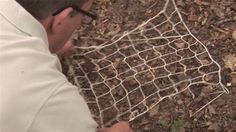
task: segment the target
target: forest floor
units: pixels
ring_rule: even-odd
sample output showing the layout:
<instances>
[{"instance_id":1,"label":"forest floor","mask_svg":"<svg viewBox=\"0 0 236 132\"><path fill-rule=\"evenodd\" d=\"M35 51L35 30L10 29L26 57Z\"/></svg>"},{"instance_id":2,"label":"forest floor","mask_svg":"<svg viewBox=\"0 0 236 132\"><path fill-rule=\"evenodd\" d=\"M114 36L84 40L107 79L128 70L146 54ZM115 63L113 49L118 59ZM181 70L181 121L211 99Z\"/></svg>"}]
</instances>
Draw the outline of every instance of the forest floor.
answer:
<instances>
[{"instance_id":1,"label":"forest floor","mask_svg":"<svg viewBox=\"0 0 236 132\"><path fill-rule=\"evenodd\" d=\"M236 54L236 0L176 0L176 3L185 23L193 34L206 46L214 60L220 64L222 68L222 81L229 91L229 94L224 94L214 101L204 109L199 112L196 116L190 117L189 110L183 101L177 99L169 100L164 100L148 112L145 114L130 122L135 132L203 132L207 131L218 132L236 132ZM156 14L159 6L163 4L166 0L96 0L92 10L98 14L99 19L92 23L92 25L82 27L79 33L80 37L86 37L99 38L104 41L110 39L115 35L134 28L136 27Z\"/></svg>"}]
</instances>

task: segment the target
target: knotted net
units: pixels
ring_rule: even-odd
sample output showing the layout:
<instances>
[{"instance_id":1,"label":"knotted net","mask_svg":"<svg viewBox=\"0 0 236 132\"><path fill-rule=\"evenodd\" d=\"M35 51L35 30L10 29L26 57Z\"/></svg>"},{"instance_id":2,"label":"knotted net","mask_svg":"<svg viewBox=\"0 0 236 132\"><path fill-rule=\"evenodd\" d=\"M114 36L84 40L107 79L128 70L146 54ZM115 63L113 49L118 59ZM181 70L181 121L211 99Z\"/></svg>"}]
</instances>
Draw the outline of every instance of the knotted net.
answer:
<instances>
[{"instance_id":1,"label":"knotted net","mask_svg":"<svg viewBox=\"0 0 236 132\"><path fill-rule=\"evenodd\" d=\"M97 45L86 47L77 46L77 52L71 58L67 59L71 79L79 88L80 93L82 94L95 118L101 126L106 126L120 120L132 120L144 114L165 99L169 98L173 98L177 95L187 91L193 100L199 96L198 89L204 88L207 93L202 102L192 109L193 115L202 109L221 95L228 92L221 81L220 66L211 56L207 49L190 31L184 22L177 8L174 0L166 0L163 9L154 16L131 31L125 32L122 35L114 37L111 41Z\"/></svg>"}]
</instances>

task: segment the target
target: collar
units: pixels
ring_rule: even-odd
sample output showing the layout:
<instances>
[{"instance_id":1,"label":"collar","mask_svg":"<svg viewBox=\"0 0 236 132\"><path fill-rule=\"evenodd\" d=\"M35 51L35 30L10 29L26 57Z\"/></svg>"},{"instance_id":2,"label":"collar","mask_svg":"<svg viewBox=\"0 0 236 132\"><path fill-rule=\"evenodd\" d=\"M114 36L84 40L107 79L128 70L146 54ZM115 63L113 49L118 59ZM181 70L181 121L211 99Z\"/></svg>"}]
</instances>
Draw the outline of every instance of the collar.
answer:
<instances>
[{"instance_id":1,"label":"collar","mask_svg":"<svg viewBox=\"0 0 236 132\"><path fill-rule=\"evenodd\" d=\"M29 13L18 3L14 0L0 0L0 14L3 16L12 24L18 29L23 32L30 36L33 36L42 38L45 43L48 44L47 34L43 26Z\"/></svg>"}]
</instances>

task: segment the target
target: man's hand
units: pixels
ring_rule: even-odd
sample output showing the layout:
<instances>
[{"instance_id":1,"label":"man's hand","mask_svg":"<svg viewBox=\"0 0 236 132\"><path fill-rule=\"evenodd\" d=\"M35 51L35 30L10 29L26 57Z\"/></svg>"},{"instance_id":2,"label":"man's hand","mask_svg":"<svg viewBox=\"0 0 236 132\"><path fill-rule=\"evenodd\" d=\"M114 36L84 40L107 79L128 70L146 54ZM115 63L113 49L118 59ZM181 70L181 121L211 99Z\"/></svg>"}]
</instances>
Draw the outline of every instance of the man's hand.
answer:
<instances>
[{"instance_id":1,"label":"man's hand","mask_svg":"<svg viewBox=\"0 0 236 132\"><path fill-rule=\"evenodd\" d=\"M73 44L73 39L71 39L73 38L69 39L65 45L64 46L64 47L59 50L56 54L61 58L62 57L71 55L74 51L75 50Z\"/></svg>"},{"instance_id":2,"label":"man's hand","mask_svg":"<svg viewBox=\"0 0 236 132\"><path fill-rule=\"evenodd\" d=\"M133 132L133 131L130 127L128 122L120 122L118 123L117 123L112 126L108 128L103 128L98 131L99 132Z\"/></svg>"}]
</instances>

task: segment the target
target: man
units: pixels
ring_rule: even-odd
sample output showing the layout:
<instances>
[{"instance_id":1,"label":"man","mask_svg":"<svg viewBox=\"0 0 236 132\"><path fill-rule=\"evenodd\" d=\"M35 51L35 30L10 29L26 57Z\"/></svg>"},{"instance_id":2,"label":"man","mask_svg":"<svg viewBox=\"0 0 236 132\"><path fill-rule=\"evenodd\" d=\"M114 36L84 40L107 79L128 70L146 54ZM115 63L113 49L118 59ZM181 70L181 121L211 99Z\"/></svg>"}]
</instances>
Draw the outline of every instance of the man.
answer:
<instances>
[{"instance_id":1,"label":"man","mask_svg":"<svg viewBox=\"0 0 236 132\"><path fill-rule=\"evenodd\" d=\"M0 103L0 131L3 132L95 132L97 125L92 118L86 103L78 93L77 88L67 81L66 77L61 72L61 67L56 53L60 53L70 49L70 43L65 46L66 42L71 42L69 40L75 29L79 27L84 16L92 14L87 12L90 8L92 4L92 0L5 0L1 0L0 3L0 92L1 96ZM121 122L109 128L104 128L99 131L106 132L130 132L132 131L126 122Z\"/></svg>"}]
</instances>

